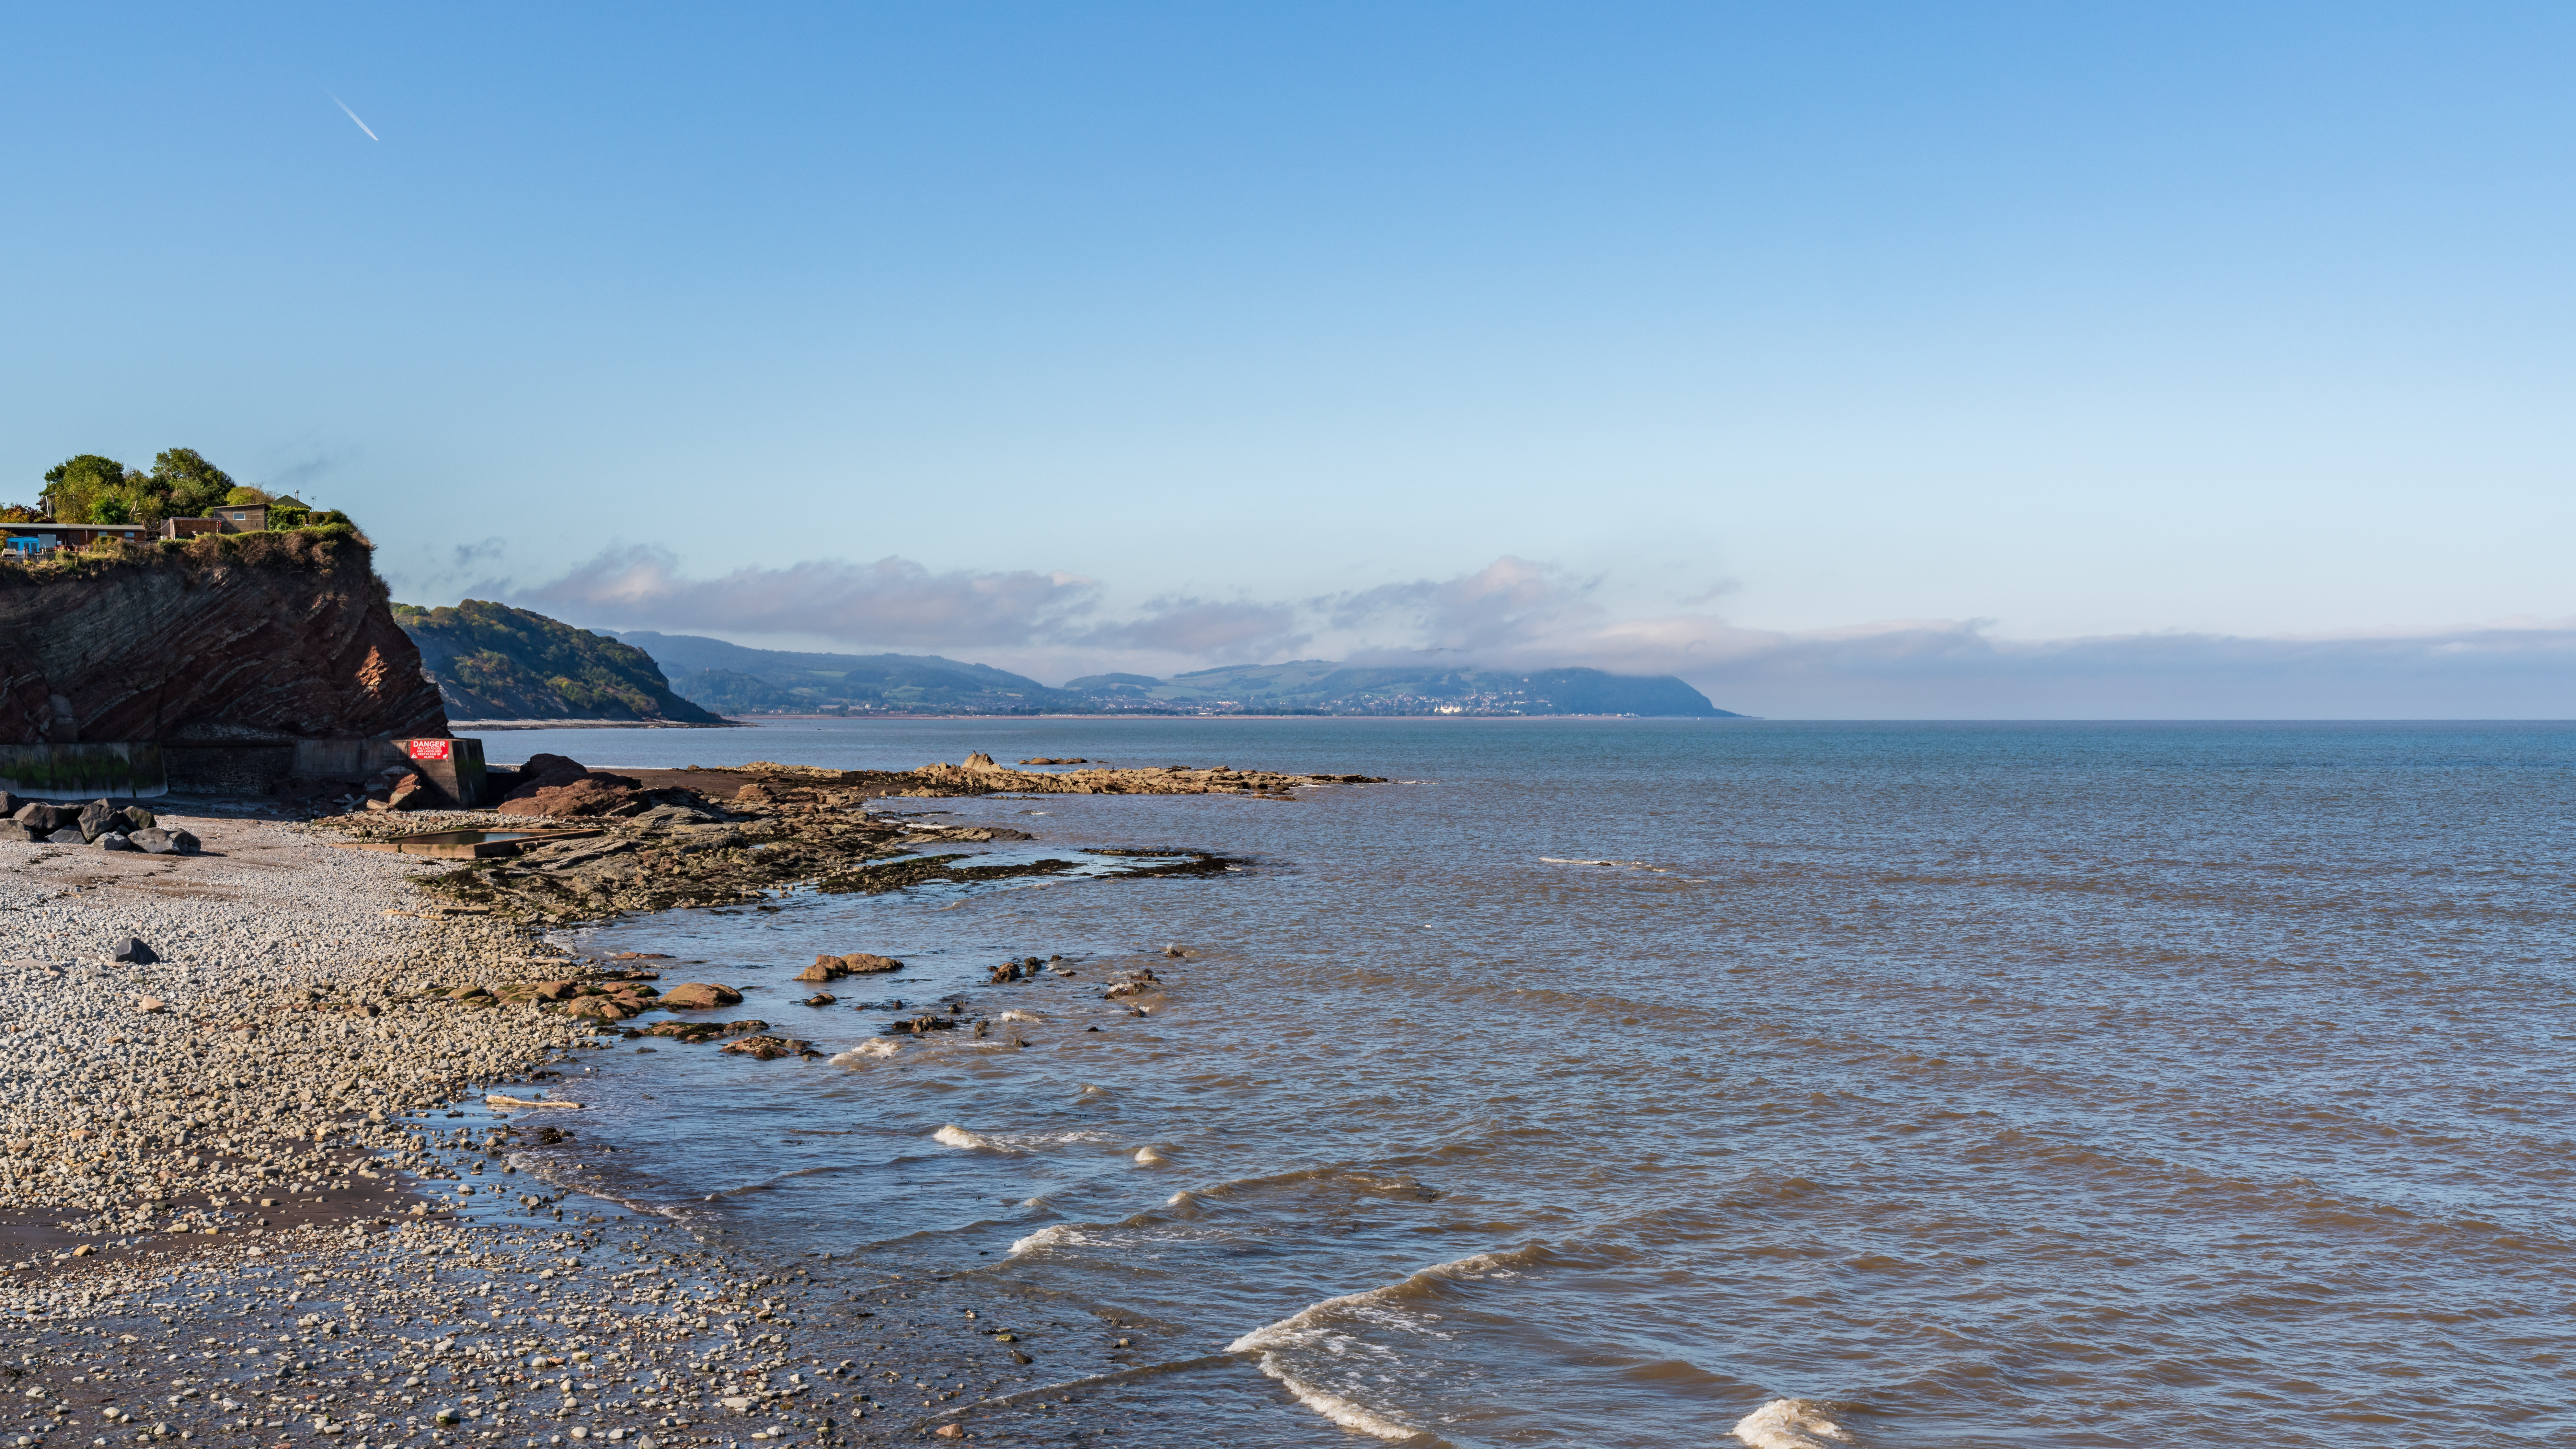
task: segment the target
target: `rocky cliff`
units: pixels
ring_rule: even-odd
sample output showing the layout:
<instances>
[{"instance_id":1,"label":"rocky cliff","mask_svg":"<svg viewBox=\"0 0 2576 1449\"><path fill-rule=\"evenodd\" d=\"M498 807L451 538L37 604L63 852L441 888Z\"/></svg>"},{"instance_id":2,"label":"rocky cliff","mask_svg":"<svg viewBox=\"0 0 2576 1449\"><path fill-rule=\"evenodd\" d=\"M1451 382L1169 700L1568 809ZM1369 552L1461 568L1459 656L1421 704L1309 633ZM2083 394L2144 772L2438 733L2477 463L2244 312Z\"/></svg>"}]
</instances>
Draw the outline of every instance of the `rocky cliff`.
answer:
<instances>
[{"instance_id":1,"label":"rocky cliff","mask_svg":"<svg viewBox=\"0 0 2576 1449\"><path fill-rule=\"evenodd\" d=\"M413 645L395 623L367 541L344 525L317 530L206 536L181 544L137 545L34 564L0 564L0 744L142 741L217 744L447 734L446 717Z\"/></svg>"}]
</instances>

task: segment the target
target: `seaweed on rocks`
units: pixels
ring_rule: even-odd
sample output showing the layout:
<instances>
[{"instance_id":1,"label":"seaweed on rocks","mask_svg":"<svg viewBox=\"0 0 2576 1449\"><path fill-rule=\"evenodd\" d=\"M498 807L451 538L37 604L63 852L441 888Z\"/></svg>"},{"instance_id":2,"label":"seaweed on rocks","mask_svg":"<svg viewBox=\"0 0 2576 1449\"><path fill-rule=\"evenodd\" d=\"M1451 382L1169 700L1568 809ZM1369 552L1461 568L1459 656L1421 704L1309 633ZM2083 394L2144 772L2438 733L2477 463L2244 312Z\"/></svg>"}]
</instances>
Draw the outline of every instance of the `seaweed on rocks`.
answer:
<instances>
[{"instance_id":1,"label":"seaweed on rocks","mask_svg":"<svg viewBox=\"0 0 2576 1449\"><path fill-rule=\"evenodd\" d=\"M1073 861L1049 858L1033 862L982 866L957 866L951 863L976 857L956 854L918 858L870 867L825 879L816 888L825 894L881 894L933 882L966 883L1027 876L1060 874L1076 867Z\"/></svg>"},{"instance_id":2,"label":"seaweed on rocks","mask_svg":"<svg viewBox=\"0 0 2576 1449\"><path fill-rule=\"evenodd\" d=\"M791 888L812 885L826 893L881 893L933 882L963 883L1074 872L1080 862L1062 859L971 865L964 854L914 856L912 847L934 841L985 843L1028 838L1023 832L969 823L938 824L868 811L870 802L885 798L1023 793L1172 794L1271 793L1311 785L1360 782L1370 777L1281 775L1225 769L1082 771L1053 776L998 768L979 755L964 766L935 765L908 772L837 771L761 763L732 770L638 771L638 776L683 777L693 784L634 790L631 799L578 819L594 836L535 846L516 856L472 862L423 881L428 889L460 905L550 925L667 909L758 905ZM1208 851L1167 849L1090 849L1083 854L1139 861L1105 878L1217 875L1242 863ZM528 828L532 817L452 811L436 822L446 828ZM326 821L326 827L361 835L390 833L380 818L361 815ZM579 772L578 762L562 760L559 773Z\"/></svg>"},{"instance_id":3,"label":"seaweed on rocks","mask_svg":"<svg viewBox=\"0 0 2576 1449\"><path fill-rule=\"evenodd\" d=\"M1132 879L1216 875L1241 868L1247 863L1240 859L1212 852L1189 850L1092 848L1082 852L1089 855L1160 859L1162 864L1137 867L1114 872L1109 879Z\"/></svg>"}]
</instances>

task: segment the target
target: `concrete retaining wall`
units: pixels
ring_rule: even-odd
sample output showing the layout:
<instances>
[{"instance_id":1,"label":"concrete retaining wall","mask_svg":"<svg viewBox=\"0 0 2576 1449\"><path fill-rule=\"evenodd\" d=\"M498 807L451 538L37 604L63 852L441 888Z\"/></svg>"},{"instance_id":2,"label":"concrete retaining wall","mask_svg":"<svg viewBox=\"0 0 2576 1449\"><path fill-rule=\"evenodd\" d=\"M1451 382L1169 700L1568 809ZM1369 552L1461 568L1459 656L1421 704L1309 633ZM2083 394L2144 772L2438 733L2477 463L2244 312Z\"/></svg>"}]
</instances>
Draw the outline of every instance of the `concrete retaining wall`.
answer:
<instances>
[{"instance_id":1,"label":"concrete retaining wall","mask_svg":"<svg viewBox=\"0 0 2576 1449\"><path fill-rule=\"evenodd\" d=\"M80 743L76 744L0 744L0 789L38 799L76 801L105 797L124 799L161 796L170 790L164 747L153 743Z\"/></svg>"}]
</instances>

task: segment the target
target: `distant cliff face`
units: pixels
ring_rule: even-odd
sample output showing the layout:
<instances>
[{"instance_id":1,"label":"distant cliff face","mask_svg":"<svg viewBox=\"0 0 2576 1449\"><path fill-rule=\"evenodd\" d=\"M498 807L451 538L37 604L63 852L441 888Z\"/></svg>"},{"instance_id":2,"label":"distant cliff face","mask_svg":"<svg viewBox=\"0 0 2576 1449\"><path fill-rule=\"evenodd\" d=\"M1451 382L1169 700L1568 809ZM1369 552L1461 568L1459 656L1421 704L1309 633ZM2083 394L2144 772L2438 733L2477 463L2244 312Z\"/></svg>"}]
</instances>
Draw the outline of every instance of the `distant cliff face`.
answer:
<instances>
[{"instance_id":1,"label":"distant cliff face","mask_svg":"<svg viewBox=\"0 0 2576 1449\"><path fill-rule=\"evenodd\" d=\"M423 677L418 652L395 623L365 540L341 530L205 536L179 547L129 546L118 553L36 565L0 565L0 743L147 741L208 743L446 734L447 726L435 687Z\"/></svg>"},{"instance_id":2,"label":"distant cliff face","mask_svg":"<svg viewBox=\"0 0 2576 1449\"><path fill-rule=\"evenodd\" d=\"M413 640L452 717L467 719L593 719L719 724L723 719L674 693L656 661L640 649L530 611L492 602L467 600L456 606L425 610L397 603L393 616Z\"/></svg>"}]
</instances>

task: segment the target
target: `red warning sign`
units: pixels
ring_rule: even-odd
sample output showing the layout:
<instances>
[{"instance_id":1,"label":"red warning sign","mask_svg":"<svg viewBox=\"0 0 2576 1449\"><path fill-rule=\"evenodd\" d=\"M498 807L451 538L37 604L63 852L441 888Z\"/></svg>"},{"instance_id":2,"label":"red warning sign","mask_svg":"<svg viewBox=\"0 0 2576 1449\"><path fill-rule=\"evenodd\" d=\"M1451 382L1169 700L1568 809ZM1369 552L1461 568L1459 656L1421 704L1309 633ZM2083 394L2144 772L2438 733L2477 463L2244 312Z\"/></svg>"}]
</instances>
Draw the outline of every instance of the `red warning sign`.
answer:
<instances>
[{"instance_id":1,"label":"red warning sign","mask_svg":"<svg viewBox=\"0 0 2576 1449\"><path fill-rule=\"evenodd\" d=\"M408 742L409 757L416 760L447 760L451 758L453 743L451 739L416 739Z\"/></svg>"}]
</instances>

